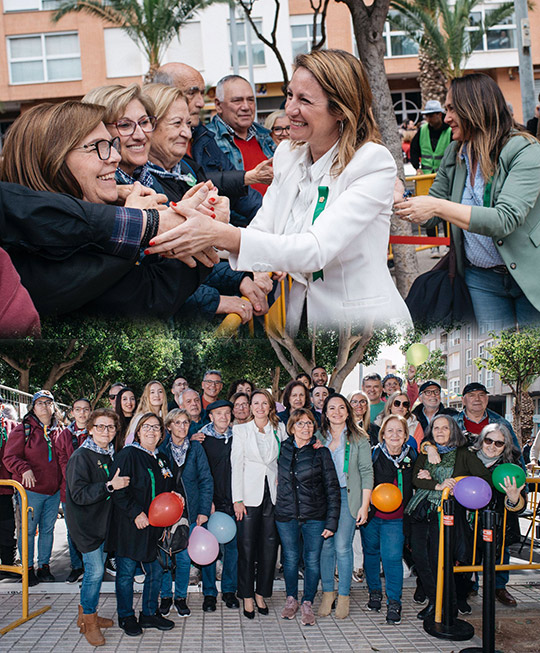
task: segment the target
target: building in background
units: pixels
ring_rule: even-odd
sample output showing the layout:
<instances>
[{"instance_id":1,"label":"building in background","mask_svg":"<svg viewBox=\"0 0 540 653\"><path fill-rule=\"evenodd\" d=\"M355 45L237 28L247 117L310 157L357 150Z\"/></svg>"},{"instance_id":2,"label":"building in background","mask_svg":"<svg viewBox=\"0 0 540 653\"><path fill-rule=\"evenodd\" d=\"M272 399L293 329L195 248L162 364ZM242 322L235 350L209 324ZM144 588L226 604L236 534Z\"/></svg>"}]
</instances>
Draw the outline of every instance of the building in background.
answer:
<instances>
[{"instance_id":1,"label":"building in background","mask_svg":"<svg viewBox=\"0 0 540 653\"><path fill-rule=\"evenodd\" d=\"M0 0L0 38L3 42L0 52L0 129L2 133L20 112L37 102L80 98L93 87L104 84L140 82L147 68L144 57L133 42L119 29L108 27L100 20L81 13L67 15L58 23L51 22L51 11L58 7L60 0ZM169 48L163 61L182 61L200 70L208 85L214 85L222 76L233 73L231 23L234 15L226 3L218 3L201 12L181 30L180 37ZM283 100L280 68L274 54L258 40L238 7L234 21L240 74L253 79L257 92L259 119L279 106ZM503 24L493 27L484 38L482 45L469 61L469 69L489 72L500 86L506 98L513 105L517 121L525 122L532 116L522 116L515 23L510 17ZM392 31L388 22L385 26L386 66L398 123L420 117L420 92L416 77L418 65L415 45L402 32ZM312 14L308 0L289 0L288 6L282 4L277 36L282 54L289 68L296 53L309 51L312 40ZM350 13L343 3L331 2L328 9L326 47L356 51ZM540 9L530 11L533 60L535 64L536 92L540 92ZM269 33L273 22L275 4L270 0L259 0L254 6L253 16L265 35ZM499 3L486 0L471 16L471 30L481 16L494 8Z\"/></svg>"}]
</instances>

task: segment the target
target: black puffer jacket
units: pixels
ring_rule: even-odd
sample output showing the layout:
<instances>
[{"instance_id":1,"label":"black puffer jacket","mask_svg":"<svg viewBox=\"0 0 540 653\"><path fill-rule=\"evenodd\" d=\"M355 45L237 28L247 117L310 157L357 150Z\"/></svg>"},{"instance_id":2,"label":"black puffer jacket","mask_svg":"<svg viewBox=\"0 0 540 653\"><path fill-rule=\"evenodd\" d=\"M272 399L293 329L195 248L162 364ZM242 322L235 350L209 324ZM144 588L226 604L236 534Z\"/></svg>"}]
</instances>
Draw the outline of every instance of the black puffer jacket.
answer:
<instances>
[{"instance_id":1,"label":"black puffer jacket","mask_svg":"<svg viewBox=\"0 0 540 653\"><path fill-rule=\"evenodd\" d=\"M337 531L340 509L340 488L331 455L326 447L314 449L315 437L306 445L301 448L295 447L294 438L290 437L282 443L278 464L278 483L275 516L276 521L289 521L293 519L314 520L325 520L325 528L333 532Z\"/></svg>"}]
</instances>

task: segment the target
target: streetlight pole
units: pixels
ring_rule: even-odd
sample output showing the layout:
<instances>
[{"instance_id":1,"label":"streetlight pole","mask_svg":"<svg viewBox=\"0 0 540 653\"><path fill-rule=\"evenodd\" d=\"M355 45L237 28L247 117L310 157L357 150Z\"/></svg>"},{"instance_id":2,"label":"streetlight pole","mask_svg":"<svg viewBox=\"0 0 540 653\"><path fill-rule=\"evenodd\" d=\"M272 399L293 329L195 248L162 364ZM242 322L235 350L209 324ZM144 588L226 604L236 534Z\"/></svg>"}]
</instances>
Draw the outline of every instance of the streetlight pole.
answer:
<instances>
[{"instance_id":1,"label":"streetlight pole","mask_svg":"<svg viewBox=\"0 0 540 653\"><path fill-rule=\"evenodd\" d=\"M534 79L531 49L531 45L530 24L528 14L527 0L514 0L515 14L515 18L517 29L517 39L519 62L519 71L522 105L522 122L525 123L535 115L535 108L536 100L534 88Z\"/></svg>"}]
</instances>

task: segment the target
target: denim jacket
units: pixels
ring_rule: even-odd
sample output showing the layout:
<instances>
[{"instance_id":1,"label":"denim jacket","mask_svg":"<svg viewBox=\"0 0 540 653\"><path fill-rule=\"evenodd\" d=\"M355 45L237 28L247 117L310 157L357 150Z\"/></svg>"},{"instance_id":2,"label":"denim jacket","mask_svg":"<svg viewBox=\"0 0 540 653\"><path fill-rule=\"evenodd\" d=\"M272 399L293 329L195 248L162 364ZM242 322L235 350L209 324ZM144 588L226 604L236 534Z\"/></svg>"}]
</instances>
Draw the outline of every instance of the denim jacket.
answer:
<instances>
[{"instance_id":1,"label":"denim jacket","mask_svg":"<svg viewBox=\"0 0 540 653\"><path fill-rule=\"evenodd\" d=\"M234 138L223 122L218 116L214 116L210 122L206 126L214 135L219 148L224 152L236 169L244 169L243 159L240 150L234 142ZM255 122L252 125L256 133L256 138L262 149L265 156L268 158L272 157L276 147L269 130Z\"/></svg>"}]
</instances>

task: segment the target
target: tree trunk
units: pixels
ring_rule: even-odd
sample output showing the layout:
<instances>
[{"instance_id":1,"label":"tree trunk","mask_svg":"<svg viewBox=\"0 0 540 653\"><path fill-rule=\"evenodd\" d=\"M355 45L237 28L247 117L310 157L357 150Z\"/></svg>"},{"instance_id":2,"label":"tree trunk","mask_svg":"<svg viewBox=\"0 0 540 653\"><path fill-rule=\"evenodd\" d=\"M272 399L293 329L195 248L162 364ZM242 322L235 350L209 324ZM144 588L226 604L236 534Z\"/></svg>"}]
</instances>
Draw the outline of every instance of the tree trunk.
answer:
<instances>
[{"instance_id":1,"label":"tree trunk","mask_svg":"<svg viewBox=\"0 0 540 653\"><path fill-rule=\"evenodd\" d=\"M516 397L512 408L513 418L513 426L521 446L523 446L531 436L533 431L533 427L534 403L530 395L527 391L520 391Z\"/></svg>"},{"instance_id":2,"label":"tree trunk","mask_svg":"<svg viewBox=\"0 0 540 653\"><path fill-rule=\"evenodd\" d=\"M373 110L384 143L394 157L400 179L404 179L403 157L400 139L384 64L384 47L382 32L389 8L389 0L375 0L368 8L362 0L343 0L351 12L354 32L360 59L364 65L373 94L374 99ZM406 296L419 271L415 248L411 245L393 245L395 278L397 287L402 296ZM394 214L391 223L391 235L412 236L411 224L398 219Z\"/></svg>"},{"instance_id":3,"label":"tree trunk","mask_svg":"<svg viewBox=\"0 0 540 653\"><path fill-rule=\"evenodd\" d=\"M444 107L447 89L447 81L443 73L434 62L421 47L418 54L419 60L419 71L418 80L420 85L422 100L422 108L428 100L439 100Z\"/></svg>"}]
</instances>

